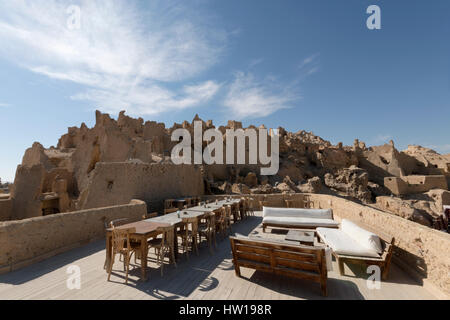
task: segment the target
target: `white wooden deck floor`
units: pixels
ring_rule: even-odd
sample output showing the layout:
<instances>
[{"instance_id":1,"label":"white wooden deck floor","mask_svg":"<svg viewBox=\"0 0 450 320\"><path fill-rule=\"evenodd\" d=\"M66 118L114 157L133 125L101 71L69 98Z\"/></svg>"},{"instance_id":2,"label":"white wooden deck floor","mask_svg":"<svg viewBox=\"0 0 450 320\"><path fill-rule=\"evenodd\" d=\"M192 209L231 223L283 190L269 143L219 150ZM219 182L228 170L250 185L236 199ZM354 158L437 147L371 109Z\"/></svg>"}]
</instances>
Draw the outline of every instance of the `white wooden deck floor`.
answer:
<instances>
[{"instance_id":1,"label":"white wooden deck floor","mask_svg":"<svg viewBox=\"0 0 450 320\"><path fill-rule=\"evenodd\" d=\"M267 274L258 271L242 268L242 278L236 277L231 259L231 252L229 239L219 240L215 254L211 255L206 245L201 246L199 256L191 255L189 260L181 256L177 268L168 264L164 269L164 277L161 278L159 268L154 264L150 263L149 281L145 282L139 280L140 271L138 267L132 270L128 286L124 282L124 275L120 262L115 264L116 275L112 275L111 282L107 282L107 275L103 267L105 256L105 241L98 241L70 251L17 271L0 276L0 299L184 299L240 299L324 299L320 294L319 285L312 282ZM366 282L367 274L357 266L346 267L346 276L339 276L337 265L334 261L334 271L328 273L328 299L436 299L433 295L410 278L395 265L392 265L389 280L381 283L381 289L368 289ZM233 232L246 235L252 232L260 232L261 214L257 212L255 216L233 225ZM70 265L79 265L81 272L81 289L68 290L66 282L69 276L66 272Z\"/></svg>"}]
</instances>

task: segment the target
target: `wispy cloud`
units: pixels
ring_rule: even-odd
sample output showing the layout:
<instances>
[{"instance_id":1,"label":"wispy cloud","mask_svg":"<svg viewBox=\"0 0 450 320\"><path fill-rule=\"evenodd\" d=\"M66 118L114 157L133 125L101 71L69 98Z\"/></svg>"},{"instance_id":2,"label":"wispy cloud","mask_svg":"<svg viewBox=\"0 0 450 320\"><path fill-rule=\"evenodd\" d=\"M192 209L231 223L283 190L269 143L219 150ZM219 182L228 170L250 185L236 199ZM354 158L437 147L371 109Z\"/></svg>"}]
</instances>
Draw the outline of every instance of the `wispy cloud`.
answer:
<instances>
[{"instance_id":1,"label":"wispy cloud","mask_svg":"<svg viewBox=\"0 0 450 320\"><path fill-rule=\"evenodd\" d=\"M69 15L67 11L68 5L67 1L49 0L16 0L0 2L0 53L30 71L55 79L69 81L86 86L86 90L75 95L71 98L87 100L104 110L111 112L116 112L126 107L130 114L149 114L197 106L210 100L220 88L220 84L212 80L198 81L188 85L180 86L179 82L191 80L218 62L226 45L227 34L210 23L189 15L192 10L182 2L164 1L151 2L149 10L142 11L138 2L127 1L83 0L78 1L81 11L81 29L70 30L67 26Z\"/></svg>"},{"instance_id":2,"label":"wispy cloud","mask_svg":"<svg viewBox=\"0 0 450 320\"><path fill-rule=\"evenodd\" d=\"M0 101L0 107L10 107L11 105L7 103L1 103Z\"/></svg>"},{"instance_id":3,"label":"wispy cloud","mask_svg":"<svg viewBox=\"0 0 450 320\"><path fill-rule=\"evenodd\" d=\"M249 64L249 68L252 68L257 65L261 64L264 60L263 58L259 58L251 60Z\"/></svg>"},{"instance_id":4,"label":"wispy cloud","mask_svg":"<svg viewBox=\"0 0 450 320\"><path fill-rule=\"evenodd\" d=\"M293 85L283 86L273 77L268 77L262 80L258 80L250 73L236 72L234 81L229 85L228 92L225 98L224 104L232 113L237 119L263 117L267 116L279 110L291 107L292 103L301 98L300 94L296 93L297 89Z\"/></svg>"},{"instance_id":5,"label":"wispy cloud","mask_svg":"<svg viewBox=\"0 0 450 320\"><path fill-rule=\"evenodd\" d=\"M320 55L318 54L320 53L316 53L306 58L299 64L298 68L306 75L311 75L319 71L319 64L318 59Z\"/></svg>"}]
</instances>

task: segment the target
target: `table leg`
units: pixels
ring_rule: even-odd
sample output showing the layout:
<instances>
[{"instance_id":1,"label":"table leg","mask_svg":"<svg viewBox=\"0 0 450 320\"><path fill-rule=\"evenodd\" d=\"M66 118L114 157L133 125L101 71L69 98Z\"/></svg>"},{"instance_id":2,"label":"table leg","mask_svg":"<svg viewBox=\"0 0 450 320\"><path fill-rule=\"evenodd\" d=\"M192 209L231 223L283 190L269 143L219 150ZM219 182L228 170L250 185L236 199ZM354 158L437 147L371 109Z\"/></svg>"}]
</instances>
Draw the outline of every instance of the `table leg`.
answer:
<instances>
[{"instance_id":1,"label":"table leg","mask_svg":"<svg viewBox=\"0 0 450 320\"><path fill-rule=\"evenodd\" d=\"M147 269L147 263L148 245L147 241L145 238L141 238L141 280L143 281L147 281L147 273L146 275Z\"/></svg>"},{"instance_id":2,"label":"table leg","mask_svg":"<svg viewBox=\"0 0 450 320\"><path fill-rule=\"evenodd\" d=\"M110 232L107 232L106 239L106 255L104 268L108 273L109 267L110 269L111 260L112 242L112 236Z\"/></svg>"},{"instance_id":3,"label":"table leg","mask_svg":"<svg viewBox=\"0 0 450 320\"><path fill-rule=\"evenodd\" d=\"M173 247L175 260L178 261L178 239L177 232L177 228L175 225L174 236L174 240L173 240L174 245ZM171 258L169 259L172 259L172 255ZM172 260L171 262L173 262Z\"/></svg>"}]
</instances>

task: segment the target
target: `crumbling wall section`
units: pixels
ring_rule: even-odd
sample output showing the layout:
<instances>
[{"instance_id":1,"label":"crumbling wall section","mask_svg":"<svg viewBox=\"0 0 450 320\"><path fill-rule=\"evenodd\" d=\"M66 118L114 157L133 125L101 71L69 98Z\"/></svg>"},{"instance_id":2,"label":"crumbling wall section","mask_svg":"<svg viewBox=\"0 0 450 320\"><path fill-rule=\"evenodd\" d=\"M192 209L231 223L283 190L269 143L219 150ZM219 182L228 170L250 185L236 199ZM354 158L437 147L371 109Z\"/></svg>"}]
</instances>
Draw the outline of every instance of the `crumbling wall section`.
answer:
<instances>
[{"instance_id":1,"label":"crumbling wall section","mask_svg":"<svg viewBox=\"0 0 450 320\"><path fill-rule=\"evenodd\" d=\"M0 221L6 221L11 220L12 214L12 200L10 199L0 199Z\"/></svg>"},{"instance_id":2,"label":"crumbling wall section","mask_svg":"<svg viewBox=\"0 0 450 320\"><path fill-rule=\"evenodd\" d=\"M105 236L105 224L112 220L122 218L128 218L131 220L140 220L147 211L145 202L137 200L133 200L129 203L124 205L86 210L28 219L17 221L0 222L0 273L4 273L12 271L48 258L62 252L67 251L95 240L100 239Z\"/></svg>"},{"instance_id":3,"label":"crumbling wall section","mask_svg":"<svg viewBox=\"0 0 450 320\"><path fill-rule=\"evenodd\" d=\"M433 189L439 189L448 190L448 187L446 178L444 175L422 176L415 175L411 176L393 177L388 177L384 179L384 183L385 187L389 189L393 194L397 195L414 194L427 192Z\"/></svg>"},{"instance_id":4,"label":"crumbling wall section","mask_svg":"<svg viewBox=\"0 0 450 320\"><path fill-rule=\"evenodd\" d=\"M165 199L186 196L204 195L204 185L200 166L190 165L154 164L125 162L117 163L97 163L93 172L88 186L85 193L82 194L79 201L79 209L86 209L100 207L107 205L118 205L127 203L132 199L140 199L148 203L155 203L162 204Z\"/></svg>"}]
</instances>

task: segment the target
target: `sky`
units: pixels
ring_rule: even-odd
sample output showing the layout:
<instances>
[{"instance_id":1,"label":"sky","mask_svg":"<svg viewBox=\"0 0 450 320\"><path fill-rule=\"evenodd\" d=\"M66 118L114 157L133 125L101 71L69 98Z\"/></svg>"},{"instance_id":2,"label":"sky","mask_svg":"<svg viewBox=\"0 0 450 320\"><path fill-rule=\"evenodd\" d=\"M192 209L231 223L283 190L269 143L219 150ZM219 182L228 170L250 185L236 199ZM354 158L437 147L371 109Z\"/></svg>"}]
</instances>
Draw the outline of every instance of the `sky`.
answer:
<instances>
[{"instance_id":1,"label":"sky","mask_svg":"<svg viewBox=\"0 0 450 320\"><path fill-rule=\"evenodd\" d=\"M197 113L204 120L212 119L218 126L232 119L242 121L245 126L265 124L269 128L283 127L290 131L306 130L334 143L352 144L356 138L370 146L383 144L392 139L398 149L403 150L410 144L430 147L441 153L450 153L450 90L449 82L450 60L449 23L450 1L446 0L367 0L244 0L116 1L94 0L59 1L55 0L0 0L0 174L1 181L12 181L26 149L37 140L46 147L56 146L59 137L67 132L67 128L85 123L91 128L95 123L95 110L106 112L115 118L122 109L132 116L165 123L169 128L174 122L191 121ZM374 3L381 9L381 30L368 30L366 22L370 15L365 10Z\"/></svg>"}]
</instances>

